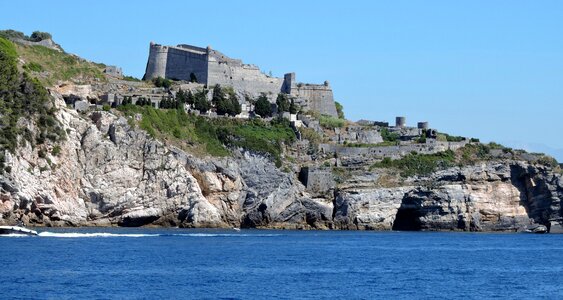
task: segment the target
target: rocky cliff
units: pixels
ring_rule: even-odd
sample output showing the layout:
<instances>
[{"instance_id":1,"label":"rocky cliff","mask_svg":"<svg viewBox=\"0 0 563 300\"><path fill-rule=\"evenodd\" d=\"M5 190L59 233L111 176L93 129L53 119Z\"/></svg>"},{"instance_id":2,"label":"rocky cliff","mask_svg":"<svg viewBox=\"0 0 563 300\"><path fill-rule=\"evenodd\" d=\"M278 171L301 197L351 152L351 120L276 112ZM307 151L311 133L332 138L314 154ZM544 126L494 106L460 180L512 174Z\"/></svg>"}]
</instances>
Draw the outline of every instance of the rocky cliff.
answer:
<instances>
[{"instance_id":1,"label":"rocky cliff","mask_svg":"<svg viewBox=\"0 0 563 300\"><path fill-rule=\"evenodd\" d=\"M377 186L380 175L377 170L354 175L331 194L320 195L308 191L293 172L282 172L268 158L237 150L232 157L221 158L197 157L155 140L142 131L130 126L127 119L108 112L93 112L85 116L64 107L62 96L54 94L59 109L56 116L67 132L67 139L59 144L57 151L37 151L28 143L13 154L6 152L5 165L11 170L0 177L0 223L12 223L19 218L31 225L60 226L136 226L229 227L409 230L519 231L534 223L557 227L562 214L563 178L548 168L520 161L492 161L470 166L446 169L424 177L411 177L396 186L386 187Z\"/></svg>"}]
</instances>

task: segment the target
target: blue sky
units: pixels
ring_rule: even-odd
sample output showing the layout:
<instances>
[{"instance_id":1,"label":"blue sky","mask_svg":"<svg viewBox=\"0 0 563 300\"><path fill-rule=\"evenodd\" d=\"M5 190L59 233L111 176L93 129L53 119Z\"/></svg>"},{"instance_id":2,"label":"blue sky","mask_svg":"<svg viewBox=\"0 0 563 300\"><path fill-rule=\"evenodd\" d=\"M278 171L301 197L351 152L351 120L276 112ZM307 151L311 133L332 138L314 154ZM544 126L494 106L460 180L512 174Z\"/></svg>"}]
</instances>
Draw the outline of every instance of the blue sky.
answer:
<instances>
[{"instance_id":1,"label":"blue sky","mask_svg":"<svg viewBox=\"0 0 563 300\"><path fill-rule=\"evenodd\" d=\"M336 99L344 105L347 118L352 120L369 119L393 122L396 115L407 116L407 124L415 126L417 121L429 121L432 128L453 134L479 138L533 151L547 152L563 162L563 1L303 1L31 1L0 1L0 28L20 30L28 34L35 30L48 31L67 51L97 62L120 65L128 75L143 76L150 41L173 45L181 43L212 47L230 56L260 66L262 70L280 76L287 72L296 72L298 81L317 83L330 80Z\"/></svg>"}]
</instances>

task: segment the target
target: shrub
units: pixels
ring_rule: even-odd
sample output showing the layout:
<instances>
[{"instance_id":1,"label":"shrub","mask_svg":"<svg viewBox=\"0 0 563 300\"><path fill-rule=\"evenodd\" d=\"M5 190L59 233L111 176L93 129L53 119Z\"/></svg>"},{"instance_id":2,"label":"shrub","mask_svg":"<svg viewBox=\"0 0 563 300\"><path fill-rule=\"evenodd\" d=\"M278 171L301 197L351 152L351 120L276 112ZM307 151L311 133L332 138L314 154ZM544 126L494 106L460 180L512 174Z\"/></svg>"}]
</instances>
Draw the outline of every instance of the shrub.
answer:
<instances>
[{"instance_id":1,"label":"shrub","mask_svg":"<svg viewBox=\"0 0 563 300\"><path fill-rule=\"evenodd\" d=\"M170 88L172 84L172 82L170 79L166 79L161 77L156 77L158 78L154 78L152 81L156 87L159 87Z\"/></svg>"},{"instance_id":2,"label":"shrub","mask_svg":"<svg viewBox=\"0 0 563 300\"><path fill-rule=\"evenodd\" d=\"M103 111L110 111L111 107L110 105L106 104L105 103L102 107Z\"/></svg>"},{"instance_id":3,"label":"shrub","mask_svg":"<svg viewBox=\"0 0 563 300\"><path fill-rule=\"evenodd\" d=\"M554 168L558 167L559 165L556 159L550 156L546 155L542 155L537 159L537 163L538 163L542 165Z\"/></svg>"},{"instance_id":4,"label":"shrub","mask_svg":"<svg viewBox=\"0 0 563 300\"><path fill-rule=\"evenodd\" d=\"M48 39L52 39L52 35L51 34L46 32L34 31L31 36L30 39L31 40L37 42Z\"/></svg>"},{"instance_id":5,"label":"shrub","mask_svg":"<svg viewBox=\"0 0 563 300\"><path fill-rule=\"evenodd\" d=\"M400 159L392 160L388 158L384 158L381 162L375 164L371 167L382 168L394 168L400 170L401 176L406 177L417 175L427 175L439 169L444 169L455 165L455 153L450 150L434 154L421 154L411 153Z\"/></svg>"},{"instance_id":6,"label":"shrub","mask_svg":"<svg viewBox=\"0 0 563 300\"><path fill-rule=\"evenodd\" d=\"M345 123L345 120L326 115L321 115L319 118L319 122L322 127L330 129L344 127Z\"/></svg>"},{"instance_id":7,"label":"shrub","mask_svg":"<svg viewBox=\"0 0 563 300\"><path fill-rule=\"evenodd\" d=\"M400 136L398 133L394 133L390 132L388 128L382 128L380 131L380 133L384 142L395 142L399 140Z\"/></svg>"},{"instance_id":8,"label":"shrub","mask_svg":"<svg viewBox=\"0 0 563 300\"><path fill-rule=\"evenodd\" d=\"M55 145L52 150L51 153L52 154L56 156L58 156L59 155L61 151L61 147L59 145Z\"/></svg>"},{"instance_id":9,"label":"shrub","mask_svg":"<svg viewBox=\"0 0 563 300\"><path fill-rule=\"evenodd\" d=\"M337 109L338 118L343 119L345 119L345 114L344 116L343 108L342 104L341 104L337 101L335 101L336 111Z\"/></svg>"}]
</instances>

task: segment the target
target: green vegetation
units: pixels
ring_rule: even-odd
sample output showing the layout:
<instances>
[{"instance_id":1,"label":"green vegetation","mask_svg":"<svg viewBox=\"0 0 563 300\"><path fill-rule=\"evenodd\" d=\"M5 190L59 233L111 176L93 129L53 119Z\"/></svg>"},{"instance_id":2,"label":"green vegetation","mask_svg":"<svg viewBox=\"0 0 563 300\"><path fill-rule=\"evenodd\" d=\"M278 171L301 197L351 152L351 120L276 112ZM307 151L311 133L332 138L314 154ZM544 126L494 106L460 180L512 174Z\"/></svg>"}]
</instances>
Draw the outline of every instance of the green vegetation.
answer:
<instances>
[{"instance_id":1,"label":"green vegetation","mask_svg":"<svg viewBox=\"0 0 563 300\"><path fill-rule=\"evenodd\" d=\"M398 133L393 133L388 130L388 128L382 128L380 131L380 133L384 142L395 142L399 140L400 136Z\"/></svg>"},{"instance_id":2,"label":"green vegetation","mask_svg":"<svg viewBox=\"0 0 563 300\"><path fill-rule=\"evenodd\" d=\"M460 142L466 140L466 138L461 136L452 136L448 134L444 133L438 133L436 139L439 141L456 142Z\"/></svg>"},{"instance_id":3,"label":"green vegetation","mask_svg":"<svg viewBox=\"0 0 563 300\"><path fill-rule=\"evenodd\" d=\"M131 76L123 76L123 78L122 79L126 81L137 82L141 82L141 80L135 77Z\"/></svg>"},{"instance_id":4,"label":"green vegetation","mask_svg":"<svg viewBox=\"0 0 563 300\"><path fill-rule=\"evenodd\" d=\"M543 154L538 158L536 162L545 166L547 166L553 168L558 168L559 166L559 165L558 161L554 158L550 156Z\"/></svg>"},{"instance_id":5,"label":"green vegetation","mask_svg":"<svg viewBox=\"0 0 563 300\"><path fill-rule=\"evenodd\" d=\"M345 117L342 104L341 104L337 101L335 101L336 111L337 109L338 118L343 119L345 119Z\"/></svg>"},{"instance_id":6,"label":"green vegetation","mask_svg":"<svg viewBox=\"0 0 563 300\"><path fill-rule=\"evenodd\" d=\"M336 128L340 128L344 127L346 123L345 120L338 118L326 115L320 115L319 120L319 124L324 128L331 129Z\"/></svg>"},{"instance_id":7,"label":"green vegetation","mask_svg":"<svg viewBox=\"0 0 563 300\"><path fill-rule=\"evenodd\" d=\"M290 106L289 105L289 110L290 114L297 114L299 111L300 110L296 104L295 104L293 99L291 99Z\"/></svg>"},{"instance_id":8,"label":"green vegetation","mask_svg":"<svg viewBox=\"0 0 563 300\"><path fill-rule=\"evenodd\" d=\"M153 84L157 87L171 88L172 82L170 79L166 79L161 77L157 77L157 78L152 79Z\"/></svg>"},{"instance_id":9,"label":"green vegetation","mask_svg":"<svg viewBox=\"0 0 563 300\"><path fill-rule=\"evenodd\" d=\"M61 149L60 145L55 145L52 150L51 153L56 156L58 156L60 154L61 150Z\"/></svg>"},{"instance_id":10,"label":"green vegetation","mask_svg":"<svg viewBox=\"0 0 563 300\"><path fill-rule=\"evenodd\" d=\"M207 93L208 91L204 89L204 90L199 91L192 96L193 100L194 109L198 110L202 113L206 113L211 107L211 103L207 100ZM186 103L189 103L190 99L191 92L190 91L187 98L188 102Z\"/></svg>"},{"instance_id":11,"label":"green vegetation","mask_svg":"<svg viewBox=\"0 0 563 300\"><path fill-rule=\"evenodd\" d=\"M417 175L427 175L439 169L451 167L455 165L456 157L454 152L450 150L434 154L421 154L411 153L400 159L392 160L389 158L385 158L380 162L373 165L374 168L393 168L397 169L401 172L401 176L406 177Z\"/></svg>"},{"instance_id":12,"label":"green vegetation","mask_svg":"<svg viewBox=\"0 0 563 300\"><path fill-rule=\"evenodd\" d=\"M222 88L218 83L213 90L213 95L212 102L216 109L217 115L229 115L234 116L241 113L241 106L239 103L235 93L232 87L226 88Z\"/></svg>"},{"instance_id":13,"label":"green vegetation","mask_svg":"<svg viewBox=\"0 0 563 300\"><path fill-rule=\"evenodd\" d=\"M39 72L43 71L43 67L39 64L34 62L31 62L23 65L23 69L27 71Z\"/></svg>"},{"instance_id":14,"label":"green vegetation","mask_svg":"<svg viewBox=\"0 0 563 300\"><path fill-rule=\"evenodd\" d=\"M218 119L213 121L218 129L218 137L225 145L229 146L240 147L246 150L264 154L268 154L274 159L276 166L280 167L282 163L281 156L283 149L283 145L295 141L295 135L289 126L289 121L282 119L277 119L269 123L257 119L248 121L229 119Z\"/></svg>"},{"instance_id":15,"label":"green vegetation","mask_svg":"<svg viewBox=\"0 0 563 300\"><path fill-rule=\"evenodd\" d=\"M50 33L37 31L33 32L31 36L28 36L23 33L19 31L11 30L1 30L0 33L0 37L2 37L6 39L20 39L34 42L38 42L42 40L48 39L52 39L52 37Z\"/></svg>"},{"instance_id":16,"label":"green vegetation","mask_svg":"<svg viewBox=\"0 0 563 300\"><path fill-rule=\"evenodd\" d=\"M103 66L98 64L92 63L79 58L73 55L61 52L56 50L41 46L31 46L15 44L16 50L22 60L26 62L24 66L24 70L39 72L46 71L39 78L43 84L49 86L53 85L60 80L64 81L71 80L88 81L97 79L102 81L106 80L103 74Z\"/></svg>"},{"instance_id":17,"label":"green vegetation","mask_svg":"<svg viewBox=\"0 0 563 300\"><path fill-rule=\"evenodd\" d=\"M185 150L195 150L199 149L205 154L216 156L225 156L230 153L226 147L240 147L249 151L270 155L277 165L281 166L281 154L283 150L283 145L295 141L295 135L286 120L275 120L269 123L258 120L244 120L225 118L211 119L187 114L181 109L155 109L149 106L124 105L117 108L127 115L132 116L138 113L142 115L142 119L138 125L152 136L162 140L168 141Z\"/></svg>"},{"instance_id":18,"label":"green vegetation","mask_svg":"<svg viewBox=\"0 0 563 300\"><path fill-rule=\"evenodd\" d=\"M279 93L277 97L276 102L277 108L279 113L285 112L289 112L290 110L290 105L291 105L289 100L287 94L281 93Z\"/></svg>"},{"instance_id":19,"label":"green vegetation","mask_svg":"<svg viewBox=\"0 0 563 300\"><path fill-rule=\"evenodd\" d=\"M266 96L267 95L261 95L258 99L255 104L255 113L264 118L267 117L271 117L272 113L272 110L271 105Z\"/></svg>"},{"instance_id":20,"label":"green vegetation","mask_svg":"<svg viewBox=\"0 0 563 300\"><path fill-rule=\"evenodd\" d=\"M514 150L495 143L485 144L476 143L472 144L468 144L454 152L450 150L434 154L422 154L412 153L400 159L392 160L388 158L384 158L381 162L372 165L372 168L392 168L400 171L401 176L406 177L416 175L427 175L437 170L455 166L461 167L478 163L484 161L488 161L496 159L522 159L519 155L526 152L522 150ZM559 165L555 159L547 155L546 154L532 154L535 158L530 159L526 158L532 162L550 167L558 171ZM492 150L501 150L500 155L498 151L494 152Z\"/></svg>"},{"instance_id":21,"label":"green vegetation","mask_svg":"<svg viewBox=\"0 0 563 300\"><path fill-rule=\"evenodd\" d=\"M17 67L17 55L16 46L12 43L4 38L0 38L0 149L0 153L7 149L13 153L18 145L18 135L23 136L23 141L28 142L33 146L37 144L41 145L48 140L55 142L62 140L66 135L59 123L53 116L56 110L54 104L49 96L47 91L36 78L32 78L26 73L20 74ZM37 130L33 133L20 125L22 119L36 122ZM4 171L3 160L3 156L0 160L0 172Z\"/></svg>"},{"instance_id":22,"label":"green vegetation","mask_svg":"<svg viewBox=\"0 0 563 300\"><path fill-rule=\"evenodd\" d=\"M48 39L52 39L52 35L51 34L46 32L34 31L31 36L30 39L32 41L37 42Z\"/></svg>"}]
</instances>

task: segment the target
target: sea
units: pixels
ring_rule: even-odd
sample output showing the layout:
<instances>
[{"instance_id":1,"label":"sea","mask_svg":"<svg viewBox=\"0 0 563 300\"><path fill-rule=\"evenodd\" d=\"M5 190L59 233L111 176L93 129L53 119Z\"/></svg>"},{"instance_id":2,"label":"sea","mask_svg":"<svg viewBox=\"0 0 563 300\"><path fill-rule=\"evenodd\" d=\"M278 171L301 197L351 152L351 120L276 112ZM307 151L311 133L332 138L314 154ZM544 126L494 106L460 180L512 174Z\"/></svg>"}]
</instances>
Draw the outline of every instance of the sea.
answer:
<instances>
[{"instance_id":1,"label":"sea","mask_svg":"<svg viewBox=\"0 0 563 300\"><path fill-rule=\"evenodd\" d=\"M563 299L563 235L555 235L437 232L310 231L178 229L124 228L39 228L40 236L0 236L0 299L331 299Z\"/></svg>"}]
</instances>

